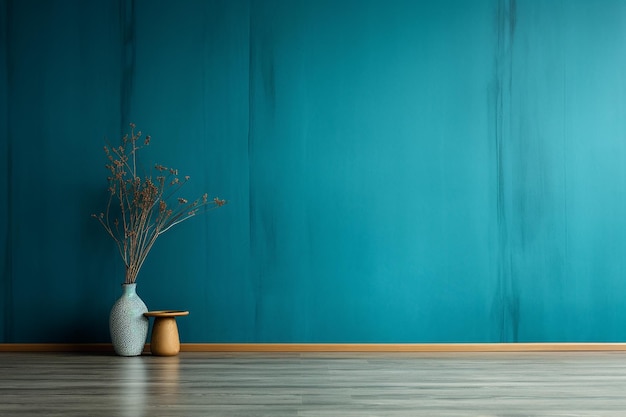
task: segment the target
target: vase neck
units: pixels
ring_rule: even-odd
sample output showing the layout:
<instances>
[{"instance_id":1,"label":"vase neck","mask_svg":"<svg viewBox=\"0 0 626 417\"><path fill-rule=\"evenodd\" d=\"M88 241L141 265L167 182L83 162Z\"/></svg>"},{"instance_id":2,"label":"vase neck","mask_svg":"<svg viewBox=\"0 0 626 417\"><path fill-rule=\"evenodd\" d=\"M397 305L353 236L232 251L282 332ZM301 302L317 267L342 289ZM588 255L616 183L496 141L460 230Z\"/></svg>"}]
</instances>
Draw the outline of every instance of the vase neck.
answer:
<instances>
[{"instance_id":1,"label":"vase neck","mask_svg":"<svg viewBox=\"0 0 626 417\"><path fill-rule=\"evenodd\" d=\"M134 283L132 284L122 284L123 294L124 295L128 297L135 296L136 294L136 284Z\"/></svg>"}]
</instances>

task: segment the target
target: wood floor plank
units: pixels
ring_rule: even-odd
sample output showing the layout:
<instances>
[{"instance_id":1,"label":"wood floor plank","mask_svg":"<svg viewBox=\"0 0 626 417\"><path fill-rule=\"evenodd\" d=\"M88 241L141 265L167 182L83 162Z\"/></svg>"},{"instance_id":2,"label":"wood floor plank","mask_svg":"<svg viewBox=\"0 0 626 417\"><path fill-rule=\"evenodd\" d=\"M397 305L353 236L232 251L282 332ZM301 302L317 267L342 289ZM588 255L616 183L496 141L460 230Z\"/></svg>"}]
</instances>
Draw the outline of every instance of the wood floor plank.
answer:
<instances>
[{"instance_id":1,"label":"wood floor plank","mask_svg":"<svg viewBox=\"0 0 626 417\"><path fill-rule=\"evenodd\" d=\"M155 357L148 355L128 359L104 353L4 353L0 354L0 416L222 416L271 417L294 416L310 417L417 416L446 417L458 416L503 417L539 416L558 417L626 416L626 352L558 352L424 353L200 353L184 352L175 357Z\"/></svg>"}]
</instances>

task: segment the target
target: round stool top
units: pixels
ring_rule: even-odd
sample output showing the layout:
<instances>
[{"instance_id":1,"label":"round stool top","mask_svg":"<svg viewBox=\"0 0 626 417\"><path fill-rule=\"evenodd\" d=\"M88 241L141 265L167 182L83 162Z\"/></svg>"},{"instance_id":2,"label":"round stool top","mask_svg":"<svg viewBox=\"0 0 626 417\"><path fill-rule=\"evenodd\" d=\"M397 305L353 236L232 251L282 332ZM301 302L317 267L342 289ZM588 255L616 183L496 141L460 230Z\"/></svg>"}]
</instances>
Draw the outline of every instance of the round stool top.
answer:
<instances>
[{"instance_id":1,"label":"round stool top","mask_svg":"<svg viewBox=\"0 0 626 417\"><path fill-rule=\"evenodd\" d=\"M158 311L149 311L145 313L144 314L145 317L171 317L184 316L189 315L189 311L175 310L162 310Z\"/></svg>"}]
</instances>

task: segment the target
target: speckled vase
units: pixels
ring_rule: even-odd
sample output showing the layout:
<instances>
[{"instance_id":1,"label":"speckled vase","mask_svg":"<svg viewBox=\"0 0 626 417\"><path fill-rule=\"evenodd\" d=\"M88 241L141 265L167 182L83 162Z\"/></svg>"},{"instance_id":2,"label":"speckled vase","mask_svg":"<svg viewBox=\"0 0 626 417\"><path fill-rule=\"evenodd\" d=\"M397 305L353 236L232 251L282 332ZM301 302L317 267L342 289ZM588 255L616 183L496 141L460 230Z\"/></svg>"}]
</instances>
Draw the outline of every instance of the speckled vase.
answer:
<instances>
[{"instance_id":1,"label":"speckled vase","mask_svg":"<svg viewBox=\"0 0 626 417\"><path fill-rule=\"evenodd\" d=\"M149 310L136 292L136 284L122 284L123 291L122 296L116 301L111 310L109 324L112 343L116 353L121 356L137 356L142 353L147 337L149 321L143 314Z\"/></svg>"}]
</instances>

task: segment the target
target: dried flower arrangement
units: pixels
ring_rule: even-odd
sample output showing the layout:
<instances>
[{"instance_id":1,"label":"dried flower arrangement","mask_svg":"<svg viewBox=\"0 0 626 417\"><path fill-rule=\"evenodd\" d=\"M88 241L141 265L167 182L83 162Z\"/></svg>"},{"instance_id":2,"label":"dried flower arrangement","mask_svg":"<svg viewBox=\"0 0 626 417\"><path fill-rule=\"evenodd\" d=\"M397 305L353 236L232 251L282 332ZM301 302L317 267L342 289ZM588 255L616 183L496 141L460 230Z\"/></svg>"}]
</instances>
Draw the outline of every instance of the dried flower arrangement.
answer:
<instances>
[{"instance_id":1,"label":"dried flower arrangement","mask_svg":"<svg viewBox=\"0 0 626 417\"><path fill-rule=\"evenodd\" d=\"M227 201L217 198L209 199L206 193L198 199L192 201L176 196L182 186L189 180L189 176L179 177L178 170L157 164L153 167L157 175L153 178L149 175L142 177L137 174L137 151L150 143L150 136L146 136L141 147L137 144L142 135L141 131L135 132L136 126L130 123L131 132L122 138L122 144L118 147L103 147L109 162L105 165L111 174L108 178L110 195L105 213L91 215L100 222L106 231L115 241L126 268L124 284L132 284L136 282L137 276L148 254L159 236L178 224L198 214L224 205ZM113 213L111 209L116 206L120 208Z\"/></svg>"}]
</instances>

